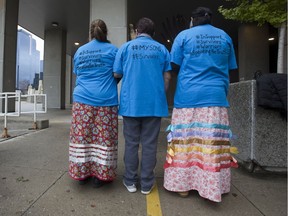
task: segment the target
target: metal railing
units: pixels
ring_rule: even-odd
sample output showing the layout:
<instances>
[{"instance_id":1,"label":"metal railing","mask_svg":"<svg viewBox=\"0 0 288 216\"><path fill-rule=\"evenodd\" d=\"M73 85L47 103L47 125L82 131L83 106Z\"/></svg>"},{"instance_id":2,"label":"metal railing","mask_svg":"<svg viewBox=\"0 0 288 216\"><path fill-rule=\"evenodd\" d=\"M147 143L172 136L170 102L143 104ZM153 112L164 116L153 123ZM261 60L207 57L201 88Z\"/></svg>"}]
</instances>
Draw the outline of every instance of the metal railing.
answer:
<instances>
[{"instance_id":1,"label":"metal railing","mask_svg":"<svg viewBox=\"0 0 288 216\"><path fill-rule=\"evenodd\" d=\"M4 99L4 112L0 113L0 116L4 116L4 130L2 136L2 138L7 138L11 136L8 133L7 124L8 116L18 117L22 114L33 114L33 129L37 130L37 114L40 113L47 113L47 98L46 94L39 94L23 95L19 92L0 92L0 98L2 103ZM29 97L33 104L33 109L31 110L22 110L22 98L26 98L26 101ZM15 105L16 103L15 109L16 107L15 112L8 112L8 103L9 99L13 99L14 98L15 100ZM44 110L39 110L36 105L39 105L36 100L40 97L45 99L40 100L42 101L41 105Z\"/></svg>"}]
</instances>

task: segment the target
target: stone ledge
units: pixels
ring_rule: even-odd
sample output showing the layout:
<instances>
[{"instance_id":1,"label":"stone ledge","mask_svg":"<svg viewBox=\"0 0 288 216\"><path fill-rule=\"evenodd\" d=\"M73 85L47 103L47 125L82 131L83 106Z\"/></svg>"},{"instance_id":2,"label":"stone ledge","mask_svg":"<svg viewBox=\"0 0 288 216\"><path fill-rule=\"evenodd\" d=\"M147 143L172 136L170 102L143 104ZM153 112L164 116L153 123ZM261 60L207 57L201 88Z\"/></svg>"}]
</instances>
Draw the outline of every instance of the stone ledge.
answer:
<instances>
[{"instance_id":1,"label":"stone ledge","mask_svg":"<svg viewBox=\"0 0 288 216\"><path fill-rule=\"evenodd\" d=\"M37 129L42 129L49 128L49 120L47 119L43 119L45 120L38 120L36 121Z\"/></svg>"},{"instance_id":2,"label":"stone ledge","mask_svg":"<svg viewBox=\"0 0 288 216\"><path fill-rule=\"evenodd\" d=\"M260 167L266 170L275 170L275 171L287 169L287 123L280 115L279 111L271 109L265 109L257 105L257 97L256 80L250 80L231 84L228 98L230 103L229 116L230 124L232 132L235 138L231 140L231 144L237 147L240 153L235 156L238 160L248 164L249 169L252 173L255 167Z\"/></svg>"}]
</instances>

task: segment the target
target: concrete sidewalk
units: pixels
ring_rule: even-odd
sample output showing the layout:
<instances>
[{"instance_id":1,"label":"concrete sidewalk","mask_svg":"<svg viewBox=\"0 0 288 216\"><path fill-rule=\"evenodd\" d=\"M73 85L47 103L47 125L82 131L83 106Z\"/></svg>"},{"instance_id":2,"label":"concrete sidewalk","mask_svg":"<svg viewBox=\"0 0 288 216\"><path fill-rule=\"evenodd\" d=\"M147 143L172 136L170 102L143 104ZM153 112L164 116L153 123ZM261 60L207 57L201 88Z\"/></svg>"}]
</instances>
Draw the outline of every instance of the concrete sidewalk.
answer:
<instances>
[{"instance_id":1,"label":"concrete sidewalk","mask_svg":"<svg viewBox=\"0 0 288 216\"><path fill-rule=\"evenodd\" d=\"M147 210L158 201L153 195L159 195L159 204L148 213L153 216L161 215L168 216L186 216L190 215L203 216L241 216L245 215L250 216L287 216L287 176L273 173L250 173L241 168L232 170L232 184L231 193L224 195L221 203L214 203L203 199L195 192L190 193L189 198L181 198L177 194L166 191L163 187L163 167L166 149L165 132L161 132L158 148L158 161L156 171L158 190L153 191L152 196L145 196L139 192L130 194L122 184L122 177L124 169L123 158L124 141L122 134L122 121L119 119L119 142L118 177L113 183L98 189L93 188L91 182L85 185L79 185L68 176L68 153L69 131L71 114L71 110L48 110L47 114L41 115L40 119L49 119L49 128L40 130L27 130L31 127L28 122L26 132L21 134L16 130L11 139L0 139L0 216L22 215L50 216L67 215L88 216L92 215L101 216L130 216L143 216L148 215ZM23 120L20 116L19 123L15 123L15 129Z\"/></svg>"}]
</instances>

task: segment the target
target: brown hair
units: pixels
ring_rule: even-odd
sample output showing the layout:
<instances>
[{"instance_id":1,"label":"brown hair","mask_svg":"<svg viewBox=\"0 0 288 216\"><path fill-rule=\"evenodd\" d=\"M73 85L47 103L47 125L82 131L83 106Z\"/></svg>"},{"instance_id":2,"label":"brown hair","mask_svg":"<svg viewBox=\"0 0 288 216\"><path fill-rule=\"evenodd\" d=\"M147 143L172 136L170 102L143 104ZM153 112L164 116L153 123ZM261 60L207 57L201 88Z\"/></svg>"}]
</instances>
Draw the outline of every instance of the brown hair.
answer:
<instances>
[{"instance_id":1,"label":"brown hair","mask_svg":"<svg viewBox=\"0 0 288 216\"><path fill-rule=\"evenodd\" d=\"M95 39L102 42L108 42L107 37L107 31L108 33L107 27L104 21L100 19L98 19L93 21L92 20L90 27L90 40Z\"/></svg>"}]
</instances>

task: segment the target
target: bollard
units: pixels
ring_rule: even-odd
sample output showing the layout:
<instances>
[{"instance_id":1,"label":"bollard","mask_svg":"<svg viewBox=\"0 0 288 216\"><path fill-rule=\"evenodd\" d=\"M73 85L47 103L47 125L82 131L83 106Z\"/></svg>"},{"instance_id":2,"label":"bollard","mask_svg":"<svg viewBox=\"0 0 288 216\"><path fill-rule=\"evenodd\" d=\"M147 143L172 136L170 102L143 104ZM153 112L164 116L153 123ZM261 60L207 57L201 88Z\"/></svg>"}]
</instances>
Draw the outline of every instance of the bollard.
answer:
<instances>
[{"instance_id":1,"label":"bollard","mask_svg":"<svg viewBox=\"0 0 288 216\"><path fill-rule=\"evenodd\" d=\"M37 127L37 123L35 121L33 124L33 129L35 130L39 129Z\"/></svg>"},{"instance_id":2,"label":"bollard","mask_svg":"<svg viewBox=\"0 0 288 216\"><path fill-rule=\"evenodd\" d=\"M8 132L7 128L4 128L4 130L2 134L2 138L7 138L11 137L8 133Z\"/></svg>"}]
</instances>

